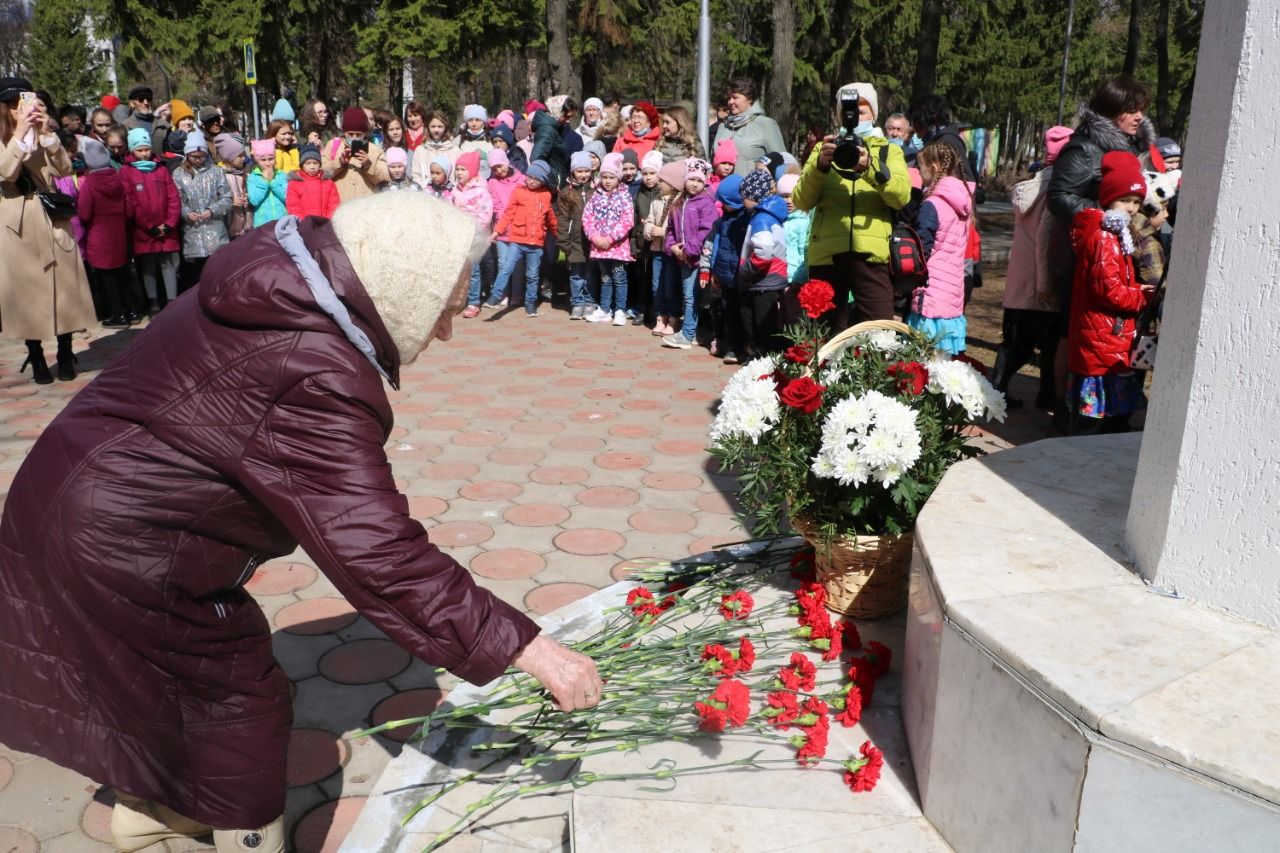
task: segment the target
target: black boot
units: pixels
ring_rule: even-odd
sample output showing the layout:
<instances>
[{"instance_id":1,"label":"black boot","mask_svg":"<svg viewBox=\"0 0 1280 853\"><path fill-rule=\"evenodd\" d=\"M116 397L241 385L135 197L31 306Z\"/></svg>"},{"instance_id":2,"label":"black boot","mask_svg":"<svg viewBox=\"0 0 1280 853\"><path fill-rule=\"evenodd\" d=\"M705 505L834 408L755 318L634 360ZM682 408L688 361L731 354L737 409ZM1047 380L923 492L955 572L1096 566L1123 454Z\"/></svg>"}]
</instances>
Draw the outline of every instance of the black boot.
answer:
<instances>
[{"instance_id":1,"label":"black boot","mask_svg":"<svg viewBox=\"0 0 1280 853\"><path fill-rule=\"evenodd\" d=\"M27 364L31 364L33 381L37 384L45 385L53 383L53 377L46 362L43 352L42 342L37 340L27 340L28 356L19 371L24 372Z\"/></svg>"},{"instance_id":2,"label":"black boot","mask_svg":"<svg viewBox=\"0 0 1280 853\"><path fill-rule=\"evenodd\" d=\"M72 351L70 333L57 336L57 379L61 381L71 381L75 379L77 374L75 368L76 358Z\"/></svg>"}]
</instances>

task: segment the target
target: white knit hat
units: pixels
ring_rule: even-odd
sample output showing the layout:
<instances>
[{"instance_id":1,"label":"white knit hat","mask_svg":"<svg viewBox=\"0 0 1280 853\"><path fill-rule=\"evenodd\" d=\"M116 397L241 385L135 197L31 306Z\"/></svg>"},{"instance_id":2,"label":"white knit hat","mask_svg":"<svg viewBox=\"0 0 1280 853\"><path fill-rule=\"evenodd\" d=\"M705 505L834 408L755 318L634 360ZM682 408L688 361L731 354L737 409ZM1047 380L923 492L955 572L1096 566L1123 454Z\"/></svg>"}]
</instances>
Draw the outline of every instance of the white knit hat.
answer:
<instances>
[{"instance_id":1,"label":"white knit hat","mask_svg":"<svg viewBox=\"0 0 1280 853\"><path fill-rule=\"evenodd\" d=\"M375 306L400 355L401 365L413 362L431 336L452 295L470 275L470 263L483 255L489 244L488 234L477 230L474 219L446 202L422 193L380 193L344 202L334 213L331 225L353 268Z\"/></svg>"},{"instance_id":2,"label":"white knit hat","mask_svg":"<svg viewBox=\"0 0 1280 853\"><path fill-rule=\"evenodd\" d=\"M848 83L837 92L836 103L836 109L839 111L841 94L847 90L856 90L860 100L867 100L873 115L873 124L878 120L879 112L878 95L873 84L865 82Z\"/></svg>"}]
</instances>

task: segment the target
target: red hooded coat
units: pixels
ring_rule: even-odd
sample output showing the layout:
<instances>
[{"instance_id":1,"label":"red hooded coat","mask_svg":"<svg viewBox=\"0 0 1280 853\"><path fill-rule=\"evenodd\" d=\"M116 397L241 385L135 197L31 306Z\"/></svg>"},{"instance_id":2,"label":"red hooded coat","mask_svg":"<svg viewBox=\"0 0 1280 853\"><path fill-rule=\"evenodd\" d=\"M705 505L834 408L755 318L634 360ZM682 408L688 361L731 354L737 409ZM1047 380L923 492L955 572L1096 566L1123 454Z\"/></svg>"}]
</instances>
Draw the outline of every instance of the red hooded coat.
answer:
<instances>
[{"instance_id":1,"label":"red hooded coat","mask_svg":"<svg viewBox=\"0 0 1280 853\"><path fill-rule=\"evenodd\" d=\"M75 397L38 439L12 483L0 528L0 743L39 754L105 784L162 803L191 818L222 828L260 827L284 812L291 706L288 679L273 657L270 625L244 585L261 561L290 553L299 543L356 609L405 649L474 683L489 682L539 631L532 621L475 584L466 570L434 546L397 489L383 448L394 422L381 376L316 303L300 272L267 227L212 255L199 285L165 310L118 359ZM300 225L300 236L361 330L372 340L380 367L395 381L399 365L398 351L327 221L309 218Z\"/></svg>"},{"instance_id":2,"label":"red hooded coat","mask_svg":"<svg viewBox=\"0 0 1280 853\"><path fill-rule=\"evenodd\" d=\"M1070 307L1070 323L1068 337L1068 370L1079 376L1100 376L1130 368L1130 348L1134 340L1136 316L1146 304L1146 297L1136 282L1132 257L1124 253L1118 236L1101 228L1103 212L1095 208L1081 211L1074 217L1071 235L1076 261Z\"/></svg>"}]
</instances>

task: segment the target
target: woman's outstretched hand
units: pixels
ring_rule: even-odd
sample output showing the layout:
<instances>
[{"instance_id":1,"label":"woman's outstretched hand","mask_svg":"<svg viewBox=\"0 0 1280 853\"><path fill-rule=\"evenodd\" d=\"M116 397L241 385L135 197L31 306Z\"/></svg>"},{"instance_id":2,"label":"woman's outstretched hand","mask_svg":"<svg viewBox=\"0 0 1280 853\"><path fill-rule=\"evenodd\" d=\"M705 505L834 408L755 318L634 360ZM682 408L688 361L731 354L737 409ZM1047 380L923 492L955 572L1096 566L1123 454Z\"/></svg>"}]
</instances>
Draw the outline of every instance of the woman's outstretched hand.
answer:
<instances>
[{"instance_id":1,"label":"woman's outstretched hand","mask_svg":"<svg viewBox=\"0 0 1280 853\"><path fill-rule=\"evenodd\" d=\"M533 676L549 690L557 707L564 711L571 711L593 707L601 700L603 685L594 662L591 658L573 651L546 635L537 635L513 660L513 666Z\"/></svg>"}]
</instances>

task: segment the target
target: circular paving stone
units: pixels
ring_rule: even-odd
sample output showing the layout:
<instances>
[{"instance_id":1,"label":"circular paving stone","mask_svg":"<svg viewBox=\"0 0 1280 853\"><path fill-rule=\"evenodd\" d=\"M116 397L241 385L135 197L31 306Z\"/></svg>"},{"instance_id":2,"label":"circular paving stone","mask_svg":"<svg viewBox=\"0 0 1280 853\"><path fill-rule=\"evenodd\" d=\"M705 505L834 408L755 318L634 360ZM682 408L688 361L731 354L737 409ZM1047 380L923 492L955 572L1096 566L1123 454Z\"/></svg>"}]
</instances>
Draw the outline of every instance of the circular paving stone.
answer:
<instances>
[{"instance_id":1,"label":"circular paving stone","mask_svg":"<svg viewBox=\"0 0 1280 853\"><path fill-rule=\"evenodd\" d=\"M298 563L285 563L273 562L260 566L245 585L246 590L255 595L276 595L290 593L305 588L317 579L317 571L313 567Z\"/></svg>"},{"instance_id":2,"label":"circular paving stone","mask_svg":"<svg viewBox=\"0 0 1280 853\"><path fill-rule=\"evenodd\" d=\"M451 439L453 444L466 447L480 447L497 445L505 438L505 434L494 431L474 431L472 432L461 432L454 435Z\"/></svg>"},{"instance_id":3,"label":"circular paving stone","mask_svg":"<svg viewBox=\"0 0 1280 853\"><path fill-rule=\"evenodd\" d=\"M388 451L388 456L393 462L402 460L409 461L424 461L436 458L442 451L442 447L436 444L416 443L410 444L397 444L390 447Z\"/></svg>"},{"instance_id":4,"label":"circular paving stone","mask_svg":"<svg viewBox=\"0 0 1280 853\"><path fill-rule=\"evenodd\" d=\"M599 374L602 378L619 379L633 379L636 375L635 370L627 369L614 368L601 371Z\"/></svg>"},{"instance_id":5,"label":"circular paving stone","mask_svg":"<svg viewBox=\"0 0 1280 853\"><path fill-rule=\"evenodd\" d=\"M406 669L413 659L409 653L390 640L372 638L353 641L340 645L326 652L319 660L319 671L326 678L339 684L358 685L375 683L393 677Z\"/></svg>"},{"instance_id":6,"label":"circular paving stone","mask_svg":"<svg viewBox=\"0 0 1280 853\"><path fill-rule=\"evenodd\" d=\"M604 423L616 419L618 415L614 412L594 410L579 410L570 415L570 420L581 423Z\"/></svg>"},{"instance_id":7,"label":"circular paving stone","mask_svg":"<svg viewBox=\"0 0 1280 853\"><path fill-rule=\"evenodd\" d=\"M737 508L730 497L721 492L702 494L696 501L697 506L701 509L708 512L725 515L736 515Z\"/></svg>"},{"instance_id":8,"label":"circular paving stone","mask_svg":"<svg viewBox=\"0 0 1280 853\"><path fill-rule=\"evenodd\" d=\"M641 482L647 487L665 491L684 491L699 488L703 483L703 479L695 475L681 472L654 472L645 475Z\"/></svg>"},{"instance_id":9,"label":"circular paving stone","mask_svg":"<svg viewBox=\"0 0 1280 853\"><path fill-rule=\"evenodd\" d=\"M655 444L654 450L665 455L701 455L706 453L705 443L701 441L676 439L669 439Z\"/></svg>"},{"instance_id":10,"label":"circular paving stone","mask_svg":"<svg viewBox=\"0 0 1280 853\"><path fill-rule=\"evenodd\" d=\"M476 573L492 579L507 580L531 577L545 568L545 559L541 556L525 549L508 548L489 551L479 555L471 560L469 568Z\"/></svg>"},{"instance_id":11,"label":"circular paving stone","mask_svg":"<svg viewBox=\"0 0 1280 853\"><path fill-rule=\"evenodd\" d=\"M574 451L593 451L602 449L606 444L604 439L592 436L572 435L555 436L551 441L551 446L559 450Z\"/></svg>"},{"instance_id":12,"label":"circular paving stone","mask_svg":"<svg viewBox=\"0 0 1280 853\"><path fill-rule=\"evenodd\" d=\"M671 414L665 415L662 419L663 424L670 427L697 427L704 428L708 427L713 420L709 415L699 414L687 414Z\"/></svg>"},{"instance_id":13,"label":"circular paving stone","mask_svg":"<svg viewBox=\"0 0 1280 853\"><path fill-rule=\"evenodd\" d=\"M593 461L598 467L610 470L632 470L642 468L649 464L651 460L646 456L641 454L622 451L610 451L595 456Z\"/></svg>"},{"instance_id":14,"label":"circular paving stone","mask_svg":"<svg viewBox=\"0 0 1280 853\"><path fill-rule=\"evenodd\" d=\"M508 421L523 417L527 414L524 408L512 406L496 406L491 408L482 409L477 412L477 419L483 422L496 421Z\"/></svg>"},{"instance_id":15,"label":"circular paving stone","mask_svg":"<svg viewBox=\"0 0 1280 853\"><path fill-rule=\"evenodd\" d=\"M665 379L645 379L633 383L634 388L646 390L654 390L669 391L671 384L669 380Z\"/></svg>"},{"instance_id":16,"label":"circular paving stone","mask_svg":"<svg viewBox=\"0 0 1280 853\"><path fill-rule=\"evenodd\" d=\"M532 405L537 408L544 410L551 410L558 411L570 408L576 405L580 400L576 397L570 397L552 396L550 397L540 398L532 401Z\"/></svg>"},{"instance_id":17,"label":"circular paving stone","mask_svg":"<svg viewBox=\"0 0 1280 853\"><path fill-rule=\"evenodd\" d=\"M604 486L585 489L579 492L576 497L577 502L588 507L603 508L612 508L628 506L637 502L640 496L636 491L627 488L612 486Z\"/></svg>"},{"instance_id":18,"label":"circular paving stone","mask_svg":"<svg viewBox=\"0 0 1280 853\"><path fill-rule=\"evenodd\" d=\"M592 359L587 359L575 358L564 361L564 367L577 370L593 370L598 368L598 363Z\"/></svg>"},{"instance_id":19,"label":"circular paving stone","mask_svg":"<svg viewBox=\"0 0 1280 853\"><path fill-rule=\"evenodd\" d=\"M341 770L350 757L349 747L342 738L326 730L316 728L296 727L291 730L287 762L287 786L294 787L315 783L327 778Z\"/></svg>"},{"instance_id":20,"label":"circular paving stone","mask_svg":"<svg viewBox=\"0 0 1280 853\"><path fill-rule=\"evenodd\" d=\"M356 621L358 615L354 609L344 598L323 597L301 601L287 606L278 611L274 620L277 628L296 635L315 636L332 633L346 628Z\"/></svg>"},{"instance_id":21,"label":"circular paving stone","mask_svg":"<svg viewBox=\"0 0 1280 853\"><path fill-rule=\"evenodd\" d=\"M651 569L658 563L651 559L635 559L633 560L624 560L614 565L610 571L611 576L614 580L619 582L631 579L631 572L638 569L640 570Z\"/></svg>"},{"instance_id":22,"label":"circular paving stone","mask_svg":"<svg viewBox=\"0 0 1280 853\"><path fill-rule=\"evenodd\" d=\"M589 472L585 469L573 466L547 466L536 469L530 474L530 478L539 484L550 485L576 484L583 482L589 478Z\"/></svg>"},{"instance_id":23,"label":"circular paving stone","mask_svg":"<svg viewBox=\"0 0 1280 853\"><path fill-rule=\"evenodd\" d=\"M636 398L627 400L622 403L622 408L630 410L649 411L656 411L668 409L668 405L665 401L649 398Z\"/></svg>"},{"instance_id":24,"label":"circular paving stone","mask_svg":"<svg viewBox=\"0 0 1280 853\"><path fill-rule=\"evenodd\" d=\"M40 846L37 838L29 832L14 826L6 826L0 825L0 850L4 853L38 853ZM108 830L108 841L110 836Z\"/></svg>"},{"instance_id":25,"label":"circular paving stone","mask_svg":"<svg viewBox=\"0 0 1280 853\"><path fill-rule=\"evenodd\" d=\"M613 553L625 546L626 540L622 535L613 531L597 528L582 528L559 533L553 541L557 548L568 553L584 556L592 556Z\"/></svg>"},{"instance_id":26,"label":"circular paving stone","mask_svg":"<svg viewBox=\"0 0 1280 853\"><path fill-rule=\"evenodd\" d=\"M544 459L545 454L541 449L526 447L505 447L490 451L487 457L488 461L498 464L511 465L537 464Z\"/></svg>"},{"instance_id":27,"label":"circular paving stone","mask_svg":"<svg viewBox=\"0 0 1280 853\"><path fill-rule=\"evenodd\" d=\"M658 429L652 426L637 424L619 424L610 428L609 434L615 437L622 438L650 438L658 435Z\"/></svg>"},{"instance_id":28,"label":"circular paving stone","mask_svg":"<svg viewBox=\"0 0 1280 853\"><path fill-rule=\"evenodd\" d=\"M475 475L479 470L478 466L473 463L464 461L447 461L431 463L420 468L421 475L427 479L440 480L460 480L469 478Z\"/></svg>"},{"instance_id":29,"label":"circular paving stone","mask_svg":"<svg viewBox=\"0 0 1280 853\"><path fill-rule=\"evenodd\" d=\"M354 825L366 801L366 797L348 797L323 803L304 815L294 829L293 837L295 853L336 853Z\"/></svg>"},{"instance_id":30,"label":"circular paving stone","mask_svg":"<svg viewBox=\"0 0 1280 853\"><path fill-rule=\"evenodd\" d=\"M564 425L560 421L544 420L529 420L518 422L512 426L512 430L517 433L526 434L545 435L559 433L564 429Z\"/></svg>"},{"instance_id":31,"label":"circular paving stone","mask_svg":"<svg viewBox=\"0 0 1280 853\"><path fill-rule=\"evenodd\" d=\"M371 715L371 725L376 726L388 722L425 716L433 712L443 700L446 693L433 688L419 688L396 694L380 701L373 709ZM380 735L396 742L406 742L418 732L421 724L415 724L382 731Z\"/></svg>"},{"instance_id":32,"label":"circular paving stone","mask_svg":"<svg viewBox=\"0 0 1280 853\"><path fill-rule=\"evenodd\" d=\"M408 498L410 516L417 519L431 518L445 512L448 508L447 502L434 496L412 496Z\"/></svg>"},{"instance_id":33,"label":"circular paving stone","mask_svg":"<svg viewBox=\"0 0 1280 853\"><path fill-rule=\"evenodd\" d=\"M688 547L688 554L695 555L710 551L714 551L726 545L742 542L747 538L746 532L736 535L720 535L703 537L693 541Z\"/></svg>"},{"instance_id":34,"label":"circular paving stone","mask_svg":"<svg viewBox=\"0 0 1280 853\"><path fill-rule=\"evenodd\" d=\"M428 529L429 540L438 546L449 547L457 547L478 544L488 540L494 535L493 529L488 525L476 522L456 521L443 523L432 526Z\"/></svg>"},{"instance_id":35,"label":"circular paving stone","mask_svg":"<svg viewBox=\"0 0 1280 853\"><path fill-rule=\"evenodd\" d=\"M615 400L625 398L627 394L626 390L619 388L594 388L583 395L588 399L600 401L603 400Z\"/></svg>"},{"instance_id":36,"label":"circular paving stone","mask_svg":"<svg viewBox=\"0 0 1280 853\"><path fill-rule=\"evenodd\" d=\"M466 428L470 423L470 419L460 415L440 414L421 419L418 423L419 428L426 430L439 431L452 431Z\"/></svg>"},{"instance_id":37,"label":"circular paving stone","mask_svg":"<svg viewBox=\"0 0 1280 853\"><path fill-rule=\"evenodd\" d=\"M87 805L82 814L80 824L81 829L88 837L110 844L114 842L110 827L113 806L93 800ZM0 840L0 852L8 850Z\"/></svg>"},{"instance_id":38,"label":"circular paving stone","mask_svg":"<svg viewBox=\"0 0 1280 853\"><path fill-rule=\"evenodd\" d=\"M598 590L594 587L580 583L558 582L535 588L525 595L525 604L527 608L541 615L549 613L563 606L592 594Z\"/></svg>"},{"instance_id":39,"label":"circular paving stone","mask_svg":"<svg viewBox=\"0 0 1280 853\"><path fill-rule=\"evenodd\" d=\"M674 398L683 402L698 402L711 401L719 398L720 393L694 389L687 389L674 393Z\"/></svg>"},{"instance_id":40,"label":"circular paving stone","mask_svg":"<svg viewBox=\"0 0 1280 853\"><path fill-rule=\"evenodd\" d=\"M666 534L683 533L693 529L696 525L696 519L690 514L669 510L654 509L640 511L631 515L628 520L631 527L644 532Z\"/></svg>"},{"instance_id":41,"label":"circular paving stone","mask_svg":"<svg viewBox=\"0 0 1280 853\"><path fill-rule=\"evenodd\" d=\"M504 519L510 523L521 526L539 527L557 525L570 517L570 512L562 506L546 503L530 503L509 507L503 514Z\"/></svg>"},{"instance_id":42,"label":"circular paving stone","mask_svg":"<svg viewBox=\"0 0 1280 853\"><path fill-rule=\"evenodd\" d=\"M459 492L460 496L475 501L506 501L520 494L523 490L518 484L499 481L482 481L474 483L469 483L461 488Z\"/></svg>"},{"instance_id":43,"label":"circular paving stone","mask_svg":"<svg viewBox=\"0 0 1280 853\"><path fill-rule=\"evenodd\" d=\"M462 407L482 406L490 402L492 398L487 394L464 393L457 393L450 396L447 402L451 405Z\"/></svg>"}]
</instances>

